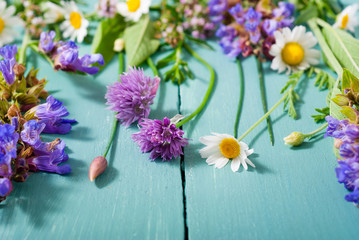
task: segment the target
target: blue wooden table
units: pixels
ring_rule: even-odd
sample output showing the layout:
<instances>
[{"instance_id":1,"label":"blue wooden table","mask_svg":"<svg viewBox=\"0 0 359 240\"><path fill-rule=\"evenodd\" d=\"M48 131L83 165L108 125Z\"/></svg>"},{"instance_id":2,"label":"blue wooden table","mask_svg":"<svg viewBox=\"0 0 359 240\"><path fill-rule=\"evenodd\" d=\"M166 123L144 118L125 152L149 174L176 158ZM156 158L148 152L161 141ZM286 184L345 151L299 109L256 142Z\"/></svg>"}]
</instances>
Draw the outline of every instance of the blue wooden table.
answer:
<instances>
[{"instance_id":1,"label":"blue wooden table","mask_svg":"<svg viewBox=\"0 0 359 240\"><path fill-rule=\"evenodd\" d=\"M310 132L318 127L309 115L315 114L314 108L325 107L326 91L320 91L315 87L313 79L302 82L298 89L301 100L297 105L299 120L293 120L279 107L272 115L275 145L271 146L264 121L243 140L256 151L250 158L258 168L233 173L228 165L220 170L206 164L205 159L201 159L198 150L204 146L198 142L199 137L215 132L232 134L239 94L239 77L236 63L224 56L215 42L209 42L216 50L194 49L216 69L217 79L214 92L205 111L189 124L184 126L185 136L192 139L189 146L185 148L184 156L171 162L149 161L147 154L140 153L137 145L131 141L131 134L137 131L136 126L118 129L113 147L108 158L110 162L107 171L94 182L88 181L88 168L93 158L102 154L108 139L112 122L113 113L106 109L104 97L107 85L117 80L118 63L116 58L96 77L75 75L62 72L55 73L48 64L35 55L30 55L29 60L33 66L40 68L39 77L47 76L48 82L47 88L57 98L64 102L73 117L79 122L68 135L60 136L66 143L73 172L67 176L44 173L32 174L25 183L15 183L14 190L5 202L0 204L0 239L186 239L287 239L358 239L359 209L344 200L344 196L347 192L335 177L336 160L332 152L332 139L320 139L304 143L301 147L293 148L284 145L282 138L294 131ZM162 81L149 118L171 117L178 113L189 114L197 107L205 93L209 80L209 73L201 64L192 59L188 59L197 79L186 81L179 89L176 85ZM240 134L263 115L255 59L251 57L243 61L245 76L245 97L239 129ZM270 71L269 64L265 62L264 67L268 105L272 106L280 97L280 91L288 76ZM84 44L81 48L82 53L90 52L90 46ZM147 65L143 65L146 74L153 75ZM154 61L164 55L155 54ZM54 139L49 134L45 139ZM354 1L341 1L346 4Z\"/></svg>"}]
</instances>

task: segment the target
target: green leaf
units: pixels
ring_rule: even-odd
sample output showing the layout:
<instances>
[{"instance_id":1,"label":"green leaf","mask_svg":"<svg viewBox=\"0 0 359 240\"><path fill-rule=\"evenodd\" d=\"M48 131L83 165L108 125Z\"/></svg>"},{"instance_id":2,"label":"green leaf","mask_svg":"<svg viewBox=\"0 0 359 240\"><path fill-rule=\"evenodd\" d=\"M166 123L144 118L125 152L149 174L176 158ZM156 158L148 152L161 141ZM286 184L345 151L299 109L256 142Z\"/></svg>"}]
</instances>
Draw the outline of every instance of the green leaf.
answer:
<instances>
[{"instance_id":1,"label":"green leaf","mask_svg":"<svg viewBox=\"0 0 359 240\"><path fill-rule=\"evenodd\" d=\"M336 95L333 99L332 97L332 101L338 105L339 106L348 106L349 104L349 99L343 95L340 94Z\"/></svg>"},{"instance_id":2,"label":"green leaf","mask_svg":"<svg viewBox=\"0 0 359 240\"><path fill-rule=\"evenodd\" d=\"M304 23L313 18L317 17L318 15L318 10L315 5L311 4L309 4L305 9L301 10L299 16L296 18L295 23L296 24Z\"/></svg>"},{"instance_id":3,"label":"green leaf","mask_svg":"<svg viewBox=\"0 0 359 240\"><path fill-rule=\"evenodd\" d=\"M92 53L100 53L103 57L106 65L111 60L115 54L113 49L115 40L120 37L121 34L124 30L126 26L125 23L124 18L118 14L112 18L104 20L99 23L93 40L92 47ZM104 65L99 68L105 67Z\"/></svg>"},{"instance_id":4,"label":"green leaf","mask_svg":"<svg viewBox=\"0 0 359 240\"><path fill-rule=\"evenodd\" d=\"M341 110L342 113L353 122L356 122L357 118L357 116L356 111L352 108L347 106L343 106Z\"/></svg>"},{"instance_id":5,"label":"green leaf","mask_svg":"<svg viewBox=\"0 0 359 240\"><path fill-rule=\"evenodd\" d=\"M320 109L317 108L314 110L321 114L314 115L310 116L313 117L315 122L321 122L325 120L325 117L329 115L330 113L329 107L327 107Z\"/></svg>"},{"instance_id":6,"label":"green leaf","mask_svg":"<svg viewBox=\"0 0 359 240\"><path fill-rule=\"evenodd\" d=\"M339 120L342 120L347 118L341 111L342 108L335 103L336 102L330 101L330 115L335 118ZM333 89L332 93L331 98L335 98L337 94L342 94L342 92L337 88L333 88Z\"/></svg>"},{"instance_id":7,"label":"green leaf","mask_svg":"<svg viewBox=\"0 0 359 240\"><path fill-rule=\"evenodd\" d=\"M148 15L145 15L141 20L132 26L127 28L124 33L124 37L126 54L127 65L132 66L138 66L157 50L160 44L159 40L154 39L154 31L152 23Z\"/></svg>"},{"instance_id":8,"label":"green leaf","mask_svg":"<svg viewBox=\"0 0 359 240\"><path fill-rule=\"evenodd\" d=\"M330 48L335 56L341 64L343 68L347 68L350 72L359 77L359 41L353 37L348 33L340 29L335 29L330 26L326 24L323 28L323 33Z\"/></svg>"}]
</instances>

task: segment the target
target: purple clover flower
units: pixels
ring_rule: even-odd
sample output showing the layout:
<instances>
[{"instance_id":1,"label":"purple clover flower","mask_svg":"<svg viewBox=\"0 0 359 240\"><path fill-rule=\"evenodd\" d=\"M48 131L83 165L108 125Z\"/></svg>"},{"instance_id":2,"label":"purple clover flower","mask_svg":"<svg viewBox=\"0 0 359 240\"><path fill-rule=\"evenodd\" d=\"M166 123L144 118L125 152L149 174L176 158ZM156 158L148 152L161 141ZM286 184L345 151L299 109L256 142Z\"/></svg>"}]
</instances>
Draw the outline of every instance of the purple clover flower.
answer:
<instances>
[{"instance_id":1,"label":"purple clover flower","mask_svg":"<svg viewBox=\"0 0 359 240\"><path fill-rule=\"evenodd\" d=\"M13 158L15 158L17 155L17 143L19 138L19 134L15 132L15 127L11 125L6 123L7 124L0 125L0 149L4 154L8 154Z\"/></svg>"},{"instance_id":2,"label":"purple clover flower","mask_svg":"<svg viewBox=\"0 0 359 240\"><path fill-rule=\"evenodd\" d=\"M98 15L101 17L109 18L113 18L115 15L117 11L116 6L118 2L118 0L100 0L98 5L97 7L98 11Z\"/></svg>"},{"instance_id":3,"label":"purple clover flower","mask_svg":"<svg viewBox=\"0 0 359 240\"><path fill-rule=\"evenodd\" d=\"M170 119L165 117L163 121L155 119L156 120L148 119L143 119L139 124L140 132L132 134L132 139L137 143L143 153L147 152L151 152L150 159L153 161L159 157L163 159L163 161L170 161L171 159L179 157L183 153L182 148L188 145L188 139L183 138L184 132L180 129L177 128L175 124L171 123Z\"/></svg>"},{"instance_id":4,"label":"purple clover flower","mask_svg":"<svg viewBox=\"0 0 359 240\"><path fill-rule=\"evenodd\" d=\"M153 104L153 100L156 95L160 80L157 76L153 78L146 76L145 75L142 69L138 69L130 67L128 72L120 76L121 82L116 82L112 85L108 86L106 95L104 96L107 100L107 105L110 105L109 109L117 113L116 117L123 125L127 127L136 121L139 121L143 118L147 118L150 112L150 105Z\"/></svg>"},{"instance_id":5,"label":"purple clover flower","mask_svg":"<svg viewBox=\"0 0 359 240\"><path fill-rule=\"evenodd\" d=\"M241 4L239 3L238 2L235 6L228 10L228 11L233 17L237 23L242 25L245 21L244 15L245 15L244 9L243 8Z\"/></svg>"},{"instance_id":6,"label":"purple clover flower","mask_svg":"<svg viewBox=\"0 0 359 240\"><path fill-rule=\"evenodd\" d=\"M45 32L42 32L40 36L39 47L39 49L47 53L52 51L55 45L55 43L53 41L56 35L55 31L50 31L49 33Z\"/></svg>"},{"instance_id":7,"label":"purple clover flower","mask_svg":"<svg viewBox=\"0 0 359 240\"><path fill-rule=\"evenodd\" d=\"M50 143L42 143L38 148L34 149L34 154L35 152L36 157L29 159L29 164L35 166L37 170L45 171L48 172L52 172L60 174L66 174L71 172L71 168L69 164L58 165L68 160L68 156L65 152L65 148L66 146L64 142L58 139Z\"/></svg>"},{"instance_id":8,"label":"purple clover flower","mask_svg":"<svg viewBox=\"0 0 359 240\"><path fill-rule=\"evenodd\" d=\"M30 112L35 112L35 116L37 116L39 120L38 123L41 124L45 124L45 128L43 130L44 133L55 133L64 134L68 133L71 129L71 124L76 123L76 120L62 119L70 114L69 113L63 103L50 95L47 98L46 103L38 105L30 110Z\"/></svg>"},{"instance_id":9,"label":"purple clover flower","mask_svg":"<svg viewBox=\"0 0 359 240\"><path fill-rule=\"evenodd\" d=\"M13 189L13 186L11 181L7 178L0 178L0 201L4 199L7 195L8 196Z\"/></svg>"},{"instance_id":10,"label":"purple clover flower","mask_svg":"<svg viewBox=\"0 0 359 240\"><path fill-rule=\"evenodd\" d=\"M12 85L14 83L15 79L15 73L13 69L16 64L17 64L15 56L17 52L17 48L16 45L7 45L5 46L0 48L0 54L3 58L4 59L0 61L0 70L5 80L8 85Z\"/></svg>"},{"instance_id":11,"label":"purple clover flower","mask_svg":"<svg viewBox=\"0 0 359 240\"><path fill-rule=\"evenodd\" d=\"M24 128L21 132L21 137L22 141L36 148L41 144L40 135L40 134L44 129L46 125L47 124L41 123L39 123L35 120L29 120L31 121L27 121L23 126Z\"/></svg>"}]
</instances>

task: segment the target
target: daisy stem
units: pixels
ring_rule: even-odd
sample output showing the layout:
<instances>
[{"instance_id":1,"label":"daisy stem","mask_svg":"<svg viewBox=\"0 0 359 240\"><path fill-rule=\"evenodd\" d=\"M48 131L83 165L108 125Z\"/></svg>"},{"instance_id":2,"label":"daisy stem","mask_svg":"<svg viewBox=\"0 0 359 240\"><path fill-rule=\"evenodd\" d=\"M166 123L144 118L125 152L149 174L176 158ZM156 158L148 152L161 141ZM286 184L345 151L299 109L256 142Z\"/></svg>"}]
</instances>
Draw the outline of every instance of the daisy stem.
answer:
<instances>
[{"instance_id":1,"label":"daisy stem","mask_svg":"<svg viewBox=\"0 0 359 240\"><path fill-rule=\"evenodd\" d=\"M261 97L263 109L264 112L267 112L268 110L266 101L264 83L263 68L259 58L257 56L256 58L257 66L259 78L260 86ZM271 123L269 116L266 118L268 131L270 138L271 144L273 147L274 142L273 135L273 131Z\"/></svg>"},{"instance_id":2,"label":"daisy stem","mask_svg":"<svg viewBox=\"0 0 359 240\"><path fill-rule=\"evenodd\" d=\"M243 68L241 62L238 57L237 62L239 72L240 86L240 93L238 105L236 116L236 118L234 128L234 137L237 138L238 136L238 129L240 116L242 108L244 96L244 79Z\"/></svg>"},{"instance_id":3,"label":"daisy stem","mask_svg":"<svg viewBox=\"0 0 359 240\"><path fill-rule=\"evenodd\" d=\"M150 57L147 58L147 63L152 70L154 75L155 76L159 76L158 70L157 68Z\"/></svg>"},{"instance_id":4,"label":"daisy stem","mask_svg":"<svg viewBox=\"0 0 359 240\"><path fill-rule=\"evenodd\" d=\"M183 45L186 50L199 61L208 68L209 71L211 76L210 78L210 82L205 95L199 107L190 115L183 120L177 123L176 126L178 128L183 125L189 121L199 113L200 113L206 104L212 92L215 81L215 72L213 68L203 59L193 50L192 50L188 44L184 42Z\"/></svg>"},{"instance_id":5,"label":"daisy stem","mask_svg":"<svg viewBox=\"0 0 359 240\"><path fill-rule=\"evenodd\" d=\"M280 100L264 115L255 123L241 136L238 139L238 141L240 141L246 136L258 125L272 113L287 97L287 94L284 94Z\"/></svg>"},{"instance_id":6,"label":"daisy stem","mask_svg":"<svg viewBox=\"0 0 359 240\"><path fill-rule=\"evenodd\" d=\"M28 31L26 30L25 29L25 33L23 38L22 45L19 52L19 58L18 60L19 64L25 64L26 58L26 50L28 46L30 41L31 41L31 37Z\"/></svg>"},{"instance_id":7,"label":"daisy stem","mask_svg":"<svg viewBox=\"0 0 359 240\"><path fill-rule=\"evenodd\" d=\"M116 116L114 116L113 121L111 132L111 134L108 142L104 153L103 156L103 157L107 158L106 157L112 145L113 141L117 128L118 124L118 120L117 120ZM123 52L120 52L119 55L119 73L122 74L124 70L124 56ZM120 77L119 80L120 82ZM117 114L116 112L115 115Z\"/></svg>"},{"instance_id":8,"label":"daisy stem","mask_svg":"<svg viewBox=\"0 0 359 240\"><path fill-rule=\"evenodd\" d=\"M320 46L322 49L323 53L327 58L330 64L334 69L338 75L338 76L342 76L343 69L341 65L331 50L327 43L327 42L324 37L323 34L318 25L318 23L324 27L327 27L325 22L319 19L312 19L308 21L308 24L311 29L317 38ZM332 27L329 25L328 23L329 27Z\"/></svg>"},{"instance_id":9,"label":"daisy stem","mask_svg":"<svg viewBox=\"0 0 359 240\"><path fill-rule=\"evenodd\" d=\"M313 136L318 133L324 129L328 126L328 123L324 124L317 129L307 134L304 134L305 138L308 138Z\"/></svg>"}]
</instances>

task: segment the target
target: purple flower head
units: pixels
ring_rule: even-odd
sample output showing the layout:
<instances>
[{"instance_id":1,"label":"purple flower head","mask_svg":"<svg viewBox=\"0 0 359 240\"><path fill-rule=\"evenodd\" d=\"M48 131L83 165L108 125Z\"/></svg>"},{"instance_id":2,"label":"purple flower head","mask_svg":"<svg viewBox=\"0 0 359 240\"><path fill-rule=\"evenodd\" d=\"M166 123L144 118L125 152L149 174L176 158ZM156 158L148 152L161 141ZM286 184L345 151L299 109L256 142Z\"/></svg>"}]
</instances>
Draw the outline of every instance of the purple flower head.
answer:
<instances>
[{"instance_id":1,"label":"purple flower head","mask_svg":"<svg viewBox=\"0 0 359 240\"><path fill-rule=\"evenodd\" d=\"M262 27L265 33L269 36L273 36L273 33L277 30L279 26L278 21L277 21L273 19L265 19L263 22L263 23Z\"/></svg>"},{"instance_id":2,"label":"purple flower head","mask_svg":"<svg viewBox=\"0 0 359 240\"><path fill-rule=\"evenodd\" d=\"M257 44L261 38L261 33L259 28L258 27L255 31L251 32L250 33L250 41L255 44Z\"/></svg>"},{"instance_id":3,"label":"purple flower head","mask_svg":"<svg viewBox=\"0 0 359 240\"><path fill-rule=\"evenodd\" d=\"M345 127L349 124L349 121L347 119L343 120L339 120L329 115L325 117L325 118L328 123L327 131L326 132L324 136L324 137L328 137L328 136L336 138L341 138L345 136L344 131Z\"/></svg>"},{"instance_id":4,"label":"purple flower head","mask_svg":"<svg viewBox=\"0 0 359 240\"><path fill-rule=\"evenodd\" d=\"M344 130L344 134L349 138L354 140L358 138L359 138L359 126L355 124L348 124L346 128Z\"/></svg>"},{"instance_id":5,"label":"purple flower head","mask_svg":"<svg viewBox=\"0 0 359 240\"><path fill-rule=\"evenodd\" d=\"M11 60L15 60L16 63L15 56L17 52L17 46L15 45L7 45L5 46L0 48L0 55L4 58L2 59Z\"/></svg>"},{"instance_id":6,"label":"purple flower head","mask_svg":"<svg viewBox=\"0 0 359 240\"><path fill-rule=\"evenodd\" d=\"M63 103L50 95L47 98L46 103L37 106L30 110L30 112L35 112L35 115L39 118L38 124L45 124L45 128L43 130L44 133L56 133L63 134L68 133L71 129L71 124L76 123L76 120L63 119L61 118L70 115Z\"/></svg>"},{"instance_id":7,"label":"purple flower head","mask_svg":"<svg viewBox=\"0 0 359 240\"><path fill-rule=\"evenodd\" d=\"M12 85L14 83L15 79L15 72L13 70L14 65L11 62L11 60L3 59L4 60L0 61L0 71L2 74L5 80L8 85Z\"/></svg>"},{"instance_id":8,"label":"purple flower head","mask_svg":"<svg viewBox=\"0 0 359 240\"><path fill-rule=\"evenodd\" d=\"M216 37L222 38L226 38L232 40L236 37L236 31L233 27L224 25L225 24L221 24L215 33Z\"/></svg>"},{"instance_id":9,"label":"purple flower head","mask_svg":"<svg viewBox=\"0 0 359 240\"><path fill-rule=\"evenodd\" d=\"M11 159L12 159L10 155L9 154L5 154L1 152L0 153L0 177L10 177L12 174Z\"/></svg>"},{"instance_id":10,"label":"purple flower head","mask_svg":"<svg viewBox=\"0 0 359 240\"><path fill-rule=\"evenodd\" d=\"M244 17L246 21L245 25L245 29L250 32L254 32L258 30L257 29L261 21L262 15L262 13L255 11L251 6L245 14Z\"/></svg>"},{"instance_id":11,"label":"purple flower head","mask_svg":"<svg viewBox=\"0 0 359 240\"><path fill-rule=\"evenodd\" d=\"M118 2L117 0L100 0L97 8L98 10L98 15L101 17L109 18L113 18L115 15L117 11L116 6Z\"/></svg>"},{"instance_id":12,"label":"purple flower head","mask_svg":"<svg viewBox=\"0 0 359 240\"><path fill-rule=\"evenodd\" d=\"M40 36L39 47L42 50L46 53L52 51L55 45L55 43L53 41L56 35L55 31L50 31L49 33L45 32L42 32Z\"/></svg>"},{"instance_id":13,"label":"purple flower head","mask_svg":"<svg viewBox=\"0 0 359 240\"><path fill-rule=\"evenodd\" d=\"M9 195L12 190L13 190L13 186L11 181L7 178L0 178L0 201L2 200L1 198L3 198Z\"/></svg>"},{"instance_id":14,"label":"purple flower head","mask_svg":"<svg viewBox=\"0 0 359 240\"><path fill-rule=\"evenodd\" d=\"M344 161L339 161L339 166L335 169L337 178L339 183L344 183L345 187L350 191L357 190L359 189L359 169L356 167L354 168Z\"/></svg>"},{"instance_id":15,"label":"purple flower head","mask_svg":"<svg viewBox=\"0 0 359 240\"><path fill-rule=\"evenodd\" d=\"M90 54L92 55L86 54L75 62L74 67L77 70L81 72L84 72L91 75L95 74L99 71L99 67L94 67L96 66L91 67L92 64L97 63L100 65L104 65L104 60L102 55L100 54Z\"/></svg>"},{"instance_id":16,"label":"purple flower head","mask_svg":"<svg viewBox=\"0 0 359 240\"><path fill-rule=\"evenodd\" d=\"M15 158L17 155L17 143L19 138L19 134L15 132L15 127L9 124L2 124L4 125L0 125L0 149L4 154L8 154L13 158Z\"/></svg>"},{"instance_id":17,"label":"purple flower head","mask_svg":"<svg viewBox=\"0 0 359 240\"><path fill-rule=\"evenodd\" d=\"M224 20L225 11L227 10L228 4L227 0L210 0L208 3L209 10L209 14L213 23L216 24L217 24Z\"/></svg>"},{"instance_id":18,"label":"purple flower head","mask_svg":"<svg viewBox=\"0 0 359 240\"><path fill-rule=\"evenodd\" d=\"M39 170L49 172L54 172L60 174L66 174L71 172L71 168L69 164L58 165L68 160L68 156L65 152L65 143L58 139L53 142L49 143L42 143L39 147L34 150L34 154L37 156L29 160L29 164L34 165L38 171Z\"/></svg>"},{"instance_id":19,"label":"purple flower head","mask_svg":"<svg viewBox=\"0 0 359 240\"><path fill-rule=\"evenodd\" d=\"M228 11L233 17L238 24L243 24L245 22L244 15L244 10L241 4L239 3L238 3Z\"/></svg>"},{"instance_id":20,"label":"purple flower head","mask_svg":"<svg viewBox=\"0 0 359 240\"><path fill-rule=\"evenodd\" d=\"M29 144L30 145L35 147L36 148L41 144L40 135L40 134L44 129L46 125L47 124L41 123L39 123L35 120L29 120L31 121L27 121L23 126L24 128L21 132L21 137L22 141Z\"/></svg>"},{"instance_id":21,"label":"purple flower head","mask_svg":"<svg viewBox=\"0 0 359 240\"><path fill-rule=\"evenodd\" d=\"M224 54L230 58L236 58L242 51L241 44L239 40L231 40L227 38L223 38L219 43L221 47Z\"/></svg>"},{"instance_id":22,"label":"purple flower head","mask_svg":"<svg viewBox=\"0 0 359 240\"><path fill-rule=\"evenodd\" d=\"M182 147L188 145L188 139L183 138L184 132L177 128L175 124L171 123L170 119L165 117L163 121L155 119L156 120L148 119L143 119L139 124L140 132L136 133L132 135L132 139L137 143L143 153L147 152L151 152L150 158L152 161L160 157L165 161L169 161L173 158L176 158L182 154Z\"/></svg>"},{"instance_id":23,"label":"purple flower head","mask_svg":"<svg viewBox=\"0 0 359 240\"><path fill-rule=\"evenodd\" d=\"M138 69L130 67L128 72L120 76L121 82L116 82L112 85L108 86L107 92L105 96L107 100L107 105L110 105L109 109L113 111L118 113L116 116L119 121L125 126L127 127L135 121L139 121L143 118L147 118L150 112L150 105L153 104L153 100L156 94L159 85L160 79L157 77L152 78L145 75L142 69Z\"/></svg>"},{"instance_id":24,"label":"purple flower head","mask_svg":"<svg viewBox=\"0 0 359 240\"><path fill-rule=\"evenodd\" d=\"M346 159L350 159L354 158L358 155L354 148L353 148L351 144L347 143L344 143L340 146L339 151L340 156Z\"/></svg>"},{"instance_id":25,"label":"purple flower head","mask_svg":"<svg viewBox=\"0 0 359 240\"><path fill-rule=\"evenodd\" d=\"M357 191L354 191L350 193L345 196L345 200L351 202L356 203L354 204L359 205L359 190L355 190Z\"/></svg>"},{"instance_id":26,"label":"purple flower head","mask_svg":"<svg viewBox=\"0 0 359 240\"><path fill-rule=\"evenodd\" d=\"M277 18L288 18L292 16L293 16L295 8L294 4L285 2L284 3L283 1L278 3L278 8L273 9L273 16Z\"/></svg>"}]
</instances>

